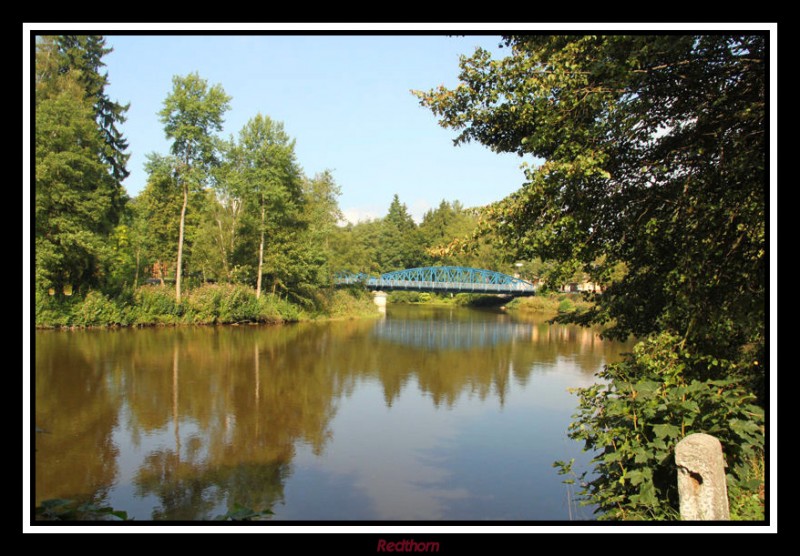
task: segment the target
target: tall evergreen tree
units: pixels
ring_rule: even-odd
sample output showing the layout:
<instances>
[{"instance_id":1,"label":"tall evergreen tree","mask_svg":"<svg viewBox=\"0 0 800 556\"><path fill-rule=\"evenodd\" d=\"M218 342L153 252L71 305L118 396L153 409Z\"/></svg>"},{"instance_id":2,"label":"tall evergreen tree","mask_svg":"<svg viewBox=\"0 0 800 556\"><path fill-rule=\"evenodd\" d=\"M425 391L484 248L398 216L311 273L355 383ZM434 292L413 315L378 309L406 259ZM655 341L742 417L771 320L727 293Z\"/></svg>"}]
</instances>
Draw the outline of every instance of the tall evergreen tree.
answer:
<instances>
[{"instance_id":1,"label":"tall evergreen tree","mask_svg":"<svg viewBox=\"0 0 800 556\"><path fill-rule=\"evenodd\" d=\"M108 147L97 121L94 99L88 94L84 80L88 70L71 64L59 45L59 38L40 37L36 44L35 125L36 162L35 183L36 274L38 286L59 291L69 285L84 289L101 285L108 266L113 264L113 255L108 244L108 238L118 223L127 198L112 166L104 155Z\"/></svg>"},{"instance_id":2,"label":"tall evergreen tree","mask_svg":"<svg viewBox=\"0 0 800 556\"><path fill-rule=\"evenodd\" d=\"M422 239L418 229L405 204L401 203L399 196L395 193L387 214L382 223L380 247L378 254L382 272L415 267L422 265L426 259L423 249Z\"/></svg>"},{"instance_id":3,"label":"tall evergreen tree","mask_svg":"<svg viewBox=\"0 0 800 556\"><path fill-rule=\"evenodd\" d=\"M129 174L126 165L130 155L125 152L128 148L128 143L117 126L126 121L125 114L129 108L129 104L123 105L110 99L105 90L109 82L108 73L101 70L106 65L101 59L114 50L106 45L105 37L95 35L59 35L56 41L59 48L59 71L77 70L77 79L83 87L87 98L93 103L95 118L103 136L104 144L101 155L106 164L108 164L115 179L119 181L124 180Z\"/></svg>"}]
</instances>

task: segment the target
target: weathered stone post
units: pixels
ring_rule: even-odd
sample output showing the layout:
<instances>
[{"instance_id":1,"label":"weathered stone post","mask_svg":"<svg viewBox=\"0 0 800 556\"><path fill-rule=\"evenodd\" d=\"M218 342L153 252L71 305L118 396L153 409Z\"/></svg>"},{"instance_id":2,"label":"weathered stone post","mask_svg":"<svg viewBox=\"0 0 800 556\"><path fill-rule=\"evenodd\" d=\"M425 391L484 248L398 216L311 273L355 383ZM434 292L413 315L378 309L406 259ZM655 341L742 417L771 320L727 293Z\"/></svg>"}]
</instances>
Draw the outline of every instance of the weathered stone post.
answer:
<instances>
[{"instance_id":1,"label":"weathered stone post","mask_svg":"<svg viewBox=\"0 0 800 556\"><path fill-rule=\"evenodd\" d=\"M681 520L730 520L724 461L720 441L709 434L696 433L687 436L676 445L675 460L678 470L678 489L680 501Z\"/></svg>"}]
</instances>

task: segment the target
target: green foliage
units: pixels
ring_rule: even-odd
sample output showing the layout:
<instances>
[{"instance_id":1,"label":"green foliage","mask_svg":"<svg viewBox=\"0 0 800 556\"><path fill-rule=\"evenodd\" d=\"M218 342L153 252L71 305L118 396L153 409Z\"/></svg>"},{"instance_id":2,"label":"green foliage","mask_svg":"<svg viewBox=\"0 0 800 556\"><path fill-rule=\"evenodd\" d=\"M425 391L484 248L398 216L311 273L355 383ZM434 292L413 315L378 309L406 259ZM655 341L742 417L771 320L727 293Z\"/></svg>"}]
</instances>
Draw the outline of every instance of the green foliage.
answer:
<instances>
[{"instance_id":1,"label":"green foliage","mask_svg":"<svg viewBox=\"0 0 800 556\"><path fill-rule=\"evenodd\" d=\"M55 327L68 326L71 321L71 317L74 305L80 300L75 296L68 297L61 295L49 295L47 291L37 288L35 290L35 322L37 327Z\"/></svg>"},{"instance_id":2,"label":"green foliage","mask_svg":"<svg viewBox=\"0 0 800 556\"><path fill-rule=\"evenodd\" d=\"M224 521L257 521L269 519L275 514L271 509L257 510L242 506L237 503L234 503L234 507L224 514L216 517L215 520Z\"/></svg>"},{"instance_id":3,"label":"green foliage","mask_svg":"<svg viewBox=\"0 0 800 556\"><path fill-rule=\"evenodd\" d=\"M104 506L98 506L90 502L80 503L71 500L63 499L50 499L42 502L41 505L35 508L35 520L40 521L129 521L127 512Z\"/></svg>"},{"instance_id":4,"label":"green foliage","mask_svg":"<svg viewBox=\"0 0 800 556\"><path fill-rule=\"evenodd\" d=\"M202 189L210 179L212 167L218 164L217 153L218 139L213 134L222 130L223 116L230 106L230 98L219 84L210 87L196 72L183 77L173 76L173 89L164 102L164 108L158 113L164 126L166 137L172 139L171 152L174 158L171 162L170 175L174 172L181 187L183 200L180 214L176 269L176 300L181 301L185 223L190 192Z\"/></svg>"},{"instance_id":5,"label":"green foliage","mask_svg":"<svg viewBox=\"0 0 800 556\"><path fill-rule=\"evenodd\" d=\"M128 318L116 303L101 293L96 291L90 291L86 296L81 303L75 305L72 312L71 324L79 326L93 326L124 325L128 324Z\"/></svg>"},{"instance_id":6,"label":"green foliage","mask_svg":"<svg viewBox=\"0 0 800 556\"><path fill-rule=\"evenodd\" d=\"M349 318L377 316L379 314L371 293L361 288L339 288L327 291L321 304L323 312L332 318Z\"/></svg>"},{"instance_id":7,"label":"green foliage","mask_svg":"<svg viewBox=\"0 0 800 556\"><path fill-rule=\"evenodd\" d=\"M276 323L285 322L295 322L303 319L305 315L301 309L287 300L275 295L269 294L263 294L258 300L259 320L263 322L272 322Z\"/></svg>"},{"instance_id":8,"label":"green foliage","mask_svg":"<svg viewBox=\"0 0 800 556\"><path fill-rule=\"evenodd\" d=\"M763 521L765 517L765 465L764 454L756 452L741 463L735 473L728 473L727 478L728 493L731 519L737 521Z\"/></svg>"},{"instance_id":9,"label":"green foliage","mask_svg":"<svg viewBox=\"0 0 800 556\"><path fill-rule=\"evenodd\" d=\"M593 303L589 301L584 300L580 294L570 294L542 293L541 288L535 296L515 298L506 305L508 309L530 312L548 313L552 314L567 311L578 313L585 313L593 308Z\"/></svg>"},{"instance_id":10,"label":"green foliage","mask_svg":"<svg viewBox=\"0 0 800 556\"><path fill-rule=\"evenodd\" d=\"M567 313L574 312L576 308L574 303L569 299L563 299L558 306L558 313Z\"/></svg>"},{"instance_id":11,"label":"green foliage","mask_svg":"<svg viewBox=\"0 0 800 556\"><path fill-rule=\"evenodd\" d=\"M223 287L215 285L207 285L191 290L186 296L185 302L187 310L185 317L193 323L200 324L213 324L218 322L220 311L220 304L225 292Z\"/></svg>"},{"instance_id":12,"label":"green foliage","mask_svg":"<svg viewBox=\"0 0 800 556\"><path fill-rule=\"evenodd\" d=\"M183 311L183 306L177 303L173 292L169 286L143 286L137 289L134 295L135 303L132 318L132 324L179 324Z\"/></svg>"},{"instance_id":13,"label":"green foliage","mask_svg":"<svg viewBox=\"0 0 800 556\"><path fill-rule=\"evenodd\" d=\"M251 288L237 285L230 285L226 286L204 286L208 287L223 288L223 294L220 299L219 306L219 322L224 323L247 322L255 322L259 320L259 306L255 294Z\"/></svg>"},{"instance_id":14,"label":"green foliage","mask_svg":"<svg viewBox=\"0 0 800 556\"><path fill-rule=\"evenodd\" d=\"M421 303L421 296L422 292L416 291L406 291L398 290L394 291L388 292L387 299L387 303L396 303L400 304L407 303Z\"/></svg>"},{"instance_id":15,"label":"green foliage","mask_svg":"<svg viewBox=\"0 0 800 556\"><path fill-rule=\"evenodd\" d=\"M579 269L598 281L615 275L617 279L599 299L592 321L613 324L606 333L620 338L671 329L707 353L732 359L743 345L764 342L766 263L765 234L765 124L766 44L764 35L711 35L513 36L503 39L511 54L497 61L481 48L461 61L460 85L452 89L442 87L416 95L439 117L441 125L460 131L455 143L477 140L495 150L535 156L545 162L527 170L527 181L518 192L484 211L484 228L523 261L537 257L558 262L553 274L566 277ZM615 272L624 263L626 273Z\"/></svg>"},{"instance_id":16,"label":"green foliage","mask_svg":"<svg viewBox=\"0 0 800 556\"><path fill-rule=\"evenodd\" d=\"M116 125L126 122L125 114L130 105L122 105L110 99L104 90L109 83L108 73L101 73L105 64L101 59L114 50L107 48L104 37L96 35L62 35L55 38L58 45L60 72L75 70L78 80L84 89L86 98L92 103L95 114L95 119L103 137L104 147L100 153L106 165L110 167L112 175L116 181L124 180L129 174L126 165L130 155L125 152L129 145Z\"/></svg>"},{"instance_id":17,"label":"green foliage","mask_svg":"<svg viewBox=\"0 0 800 556\"><path fill-rule=\"evenodd\" d=\"M108 77L99 73L102 56L111 50L105 49L102 37L92 36L80 37L42 37L37 40L36 68L35 145L36 168L35 177L35 277L38 288L62 290L65 285L82 291L104 285L105 277L114 266L114 254L107 239L118 223L127 198L119 181L125 174L124 140L114 127L116 122L123 121L124 108L108 100L103 91Z\"/></svg>"},{"instance_id":18,"label":"green foliage","mask_svg":"<svg viewBox=\"0 0 800 556\"><path fill-rule=\"evenodd\" d=\"M406 205L400 202L399 196L395 194L386 217L382 221L380 236L380 246L376 253L381 272L385 272L422 266L426 261L422 245L422 239L417 226L408 211Z\"/></svg>"},{"instance_id":19,"label":"green foliage","mask_svg":"<svg viewBox=\"0 0 800 556\"><path fill-rule=\"evenodd\" d=\"M625 361L610 365L599 375L604 383L577 390L580 402L579 411L569 429L569 437L583 442L585 449L595 454L593 473L578 494L585 504L596 504L601 519L674 519L678 508L676 468L674 462L674 447L680 439L691 433L701 432L713 435L720 440L733 482L742 479L744 466L764 450L764 411L754 403L756 397L741 386L741 381L728 377L734 364L690 353L679 338L664 333L637 344L633 354Z\"/></svg>"},{"instance_id":20,"label":"green foliage","mask_svg":"<svg viewBox=\"0 0 800 556\"><path fill-rule=\"evenodd\" d=\"M482 48L462 60L459 86L415 93L445 126L459 131L455 144L475 140L497 151L537 157L537 164L526 169L527 180L520 190L484 211L480 232L494 237L518 259L553 261L546 278L556 285L579 273L607 286L602 295L592 297L593 309L563 314L561 321L606 325L605 335L613 338L650 337L625 362L608 367L601 376L608 382L580 391L581 409L569 434L597 451L593 478L582 492L586 502L596 504L604 518L668 518L675 515L675 473L669 462L675 442L689 432L705 431L721 439L730 468L738 478L737 465L763 442L763 413L750 402L763 403L766 293L765 197L766 105L766 35L716 35L544 35L510 36L503 39L511 54L496 61Z\"/></svg>"},{"instance_id":21,"label":"green foliage","mask_svg":"<svg viewBox=\"0 0 800 556\"><path fill-rule=\"evenodd\" d=\"M55 96L36 103L36 189L35 202L36 280L39 287L60 289L68 284L80 287L99 285L102 265L111 257L106 241L118 220L122 194L120 186L113 181L98 154L102 147L93 118L92 108L83 97L79 89L66 89Z\"/></svg>"}]
</instances>

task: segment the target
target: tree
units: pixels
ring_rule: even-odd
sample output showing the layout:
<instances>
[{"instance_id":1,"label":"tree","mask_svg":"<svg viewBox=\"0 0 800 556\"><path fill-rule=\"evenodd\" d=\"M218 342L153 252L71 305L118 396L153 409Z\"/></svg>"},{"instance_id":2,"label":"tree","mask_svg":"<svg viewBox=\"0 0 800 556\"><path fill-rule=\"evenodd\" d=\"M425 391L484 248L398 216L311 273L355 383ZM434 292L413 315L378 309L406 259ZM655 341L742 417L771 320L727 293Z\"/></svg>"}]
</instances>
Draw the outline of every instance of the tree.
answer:
<instances>
[{"instance_id":1,"label":"tree","mask_svg":"<svg viewBox=\"0 0 800 556\"><path fill-rule=\"evenodd\" d=\"M380 274L380 268L378 262L378 252L380 248L381 220L376 219L355 224L349 223L343 227L337 227L331 236L332 258L332 266L336 272L376 274Z\"/></svg>"},{"instance_id":2,"label":"tree","mask_svg":"<svg viewBox=\"0 0 800 556\"><path fill-rule=\"evenodd\" d=\"M37 43L36 65L35 132L35 174L36 281L41 288L61 291L65 285L85 288L102 285L109 265L113 265L113 253L108 244L108 238L118 223L127 198L110 165L103 155L107 148L95 118L95 107L81 80L85 73L65 62L54 37L42 37Z\"/></svg>"},{"instance_id":3,"label":"tree","mask_svg":"<svg viewBox=\"0 0 800 556\"><path fill-rule=\"evenodd\" d=\"M481 48L462 62L459 86L415 93L439 117L441 125L459 130L455 144L476 140L497 151L544 158L544 163L526 171L527 181L519 191L485 211L484 229L493 231L521 259L556 260L564 277L578 268L598 282L611 282L590 313L573 318L584 323L605 323L607 336L656 336L637 355L607 370L608 388L582 391L580 425L573 435L586 441L587 448L601 447L597 478L590 483L590 498L605 511L646 503L619 469L633 469L644 464L665 471L657 449L636 454L608 445L604 411L620 411L619 399L627 416L611 430L630 447L653 447L701 427L699 418L687 427L688 405L669 415L658 415L681 433L669 438L649 423L629 435L620 423L636 412L637 379L652 390L656 383L668 393L680 382L691 392L722 391L734 386L712 382L744 377L751 392L764 395L766 253L765 238L765 130L766 42L764 35L510 36L502 40L512 53L497 61ZM636 476L639 494L646 485L666 500L669 484L667 472ZM736 437L735 424L720 420L724 436ZM724 414L722 405L704 407L706 415ZM729 391L742 404L748 394ZM676 359L680 360L680 377L674 377ZM751 413L754 428L760 421ZM559 268L550 277L558 280Z\"/></svg>"},{"instance_id":4,"label":"tree","mask_svg":"<svg viewBox=\"0 0 800 556\"><path fill-rule=\"evenodd\" d=\"M257 229L259 235L258 248L258 264L256 290L257 298L261 295L264 266L265 241L268 232L275 238L299 223L299 210L303 202L301 179L302 174L296 160L294 149L295 143L285 131L282 123L274 121L267 116L258 114L247 122L240 132L237 156L243 157L241 164L243 175L242 191L248 203L258 216ZM276 250L272 255L279 256Z\"/></svg>"},{"instance_id":5,"label":"tree","mask_svg":"<svg viewBox=\"0 0 800 556\"><path fill-rule=\"evenodd\" d=\"M423 250L422 239L416 224L409 213L406 205L400 202L399 197L396 193L389 208L387 215L383 220L378 255L382 272L385 272L420 266L425 262L425 256Z\"/></svg>"},{"instance_id":6,"label":"tree","mask_svg":"<svg viewBox=\"0 0 800 556\"><path fill-rule=\"evenodd\" d=\"M180 235L180 222L175 216L181 212L182 196L174 170L176 163L174 157L152 153L147 156L145 167L148 177L144 190L131 202L137 227L144 232L143 246L147 262L154 265L153 273L163 283L167 275L167 261L174 261L177 254L178 242Z\"/></svg>"},{"instance_id":7,"label":"tree","mask_svg":"<svg viewBox=\"0 0 800 556\"><path fill-rule=\"evenodd\" d=\"M314 262L311 272L311 282L316 285L330 285L333 280L333 276L337 269L332 268L330 264L333 257L333 249L331 245L331 237L335 232L342 215L338 205L338 197L342 191L336 183L331 172L327 170L317 174L312 178L304 180L304 196L307 200L307 209L304 214L308 224L306 236L307 249L311 255L309 259Z\"/></svg>"},{"instance_id":8,"label":"tree","mask_svg":"<svg viewBox=\"0 0 800 556\"><path fill-rule=\"evenodd\" d=\"M246 178L245 162L241 147L233 139L223 143L223 163L215 170L214 189L215 199L209 203L210 213L210 219L207 224L210 228L206 239L216 246L221 264L221 276L228 281L233 278L233 270L234 260L242 229L242 221L245 216Z\"/></svg>"},{"instance_id":9,"label":"tree","mask_svg":"<svg viewBox=\"0 0 800 556\"><path fill-rule=\"evenodd\" d=\"M59 69L62 73L71 68L77 69L77 78L83 87L87 98L93 105L96 121L102 133L104 145L100 154L104 161L110 168L114 179L120 182L129 175L126 165L129 158L127 141L116 126L126 121L125 115L130 105L122 105L110 99L104 90L109 83L108 73L100 73L105 64L101 59L114 50L106 47L105 38L98 35L61 35L56 38L61 60Z\"/></svg>"},{"instance_id":10,"label":"tree","mask_svg":"<svg viewBox=\"0 0 800 556\"><path fill-rule=\"evenodd\" d=\"M159 113L167 138L174 140L170 150L176 161L175 171L183 193L183 203L181 209L176 270L176 300L180 303L184 234L185 222L190 190L203 188L209 178L209 169L217 163L215 132L221 131L224 120L223 115L229 109L230 98L219 84L210 87L196 72L183 77L177 76L173 77L173 90L165 100L163 109Z\"/></svg>"},{"instance_id":11,"label":"tree","mask_svg":"<svg viewBox=\"0 0 800 556\"><path fill-rule=\"evenodd\" d=\"M521 257L577 261L596 279L621 261L629 270L600 300L591 320L615 323L614 336L642 335L668 328L707 349L729 356L743 345L763 342L765 295L765 40L763 36L669 36L561 36L509 37L504 40L512 55L497 61L480 48L471 58L462 59L461 85L451 90L443 88L418 94L423 104L441 117L440 124L460 130L456 144L475 139L495 150L542 157L545 163L526 172L529 181L518 192L487 210L487 221ZM593 266L602 255L604 263Z\"/></svg>"}]
</instances>

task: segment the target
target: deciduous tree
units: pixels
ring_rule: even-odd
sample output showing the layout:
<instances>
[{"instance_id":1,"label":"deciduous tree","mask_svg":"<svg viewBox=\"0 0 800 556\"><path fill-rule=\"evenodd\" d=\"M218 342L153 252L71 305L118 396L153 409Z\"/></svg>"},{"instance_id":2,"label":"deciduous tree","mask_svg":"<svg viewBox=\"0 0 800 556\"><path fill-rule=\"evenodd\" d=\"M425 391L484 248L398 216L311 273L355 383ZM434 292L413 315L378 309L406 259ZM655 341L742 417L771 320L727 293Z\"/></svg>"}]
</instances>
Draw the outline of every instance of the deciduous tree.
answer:
<instances>
[{"instance_id":1,"label":"deciduous tree","mask_svg":"<svg viewBox=\"0 0 800 556\"><path fill-rule=\"evenodd\" d=\"M173 89L164 102L164 107L159 113L167 138L172 140L171 152L176 162L175 172L183 194L183 201L180 214L179 234L176 270L176 301L181 302L181 279L182 275L185 222L190 190L201 189L206 185L210 175L210 168L217 163L216 149L217 139L214 134L222 129L224 113L229 109L230 98L225 92L221 85L210 85L195 72L184 77L178 76L173 77Z\"/></svg>"},{"instance_id":2,"label":"deciduous tree","mask_svg":"<svg viewBox=\"0 0 800 556\"><path fill-rule=\"evenodd\" d=\"M606 335L648 337L629 358L604 370L605 384L579 391L581 407L570 434L596 453L594 478L584 485L583 496L609 518L661 518L675 516L675 469L666 458L679 438L692 432L709 432L723 439L734 482L740 475L738 463L757 456L764 440L761 412L748 403L764 393L766 282L766 36L759 34L717 35L511 36L502 39L511 54L498 60L482 49L461 61L460 85L417 93L422 103L439 116L441 125L458 130L456 145L474 139L497 151L531 155L544 163L528 168L522 189L485 211L484 229L492 232L521 259L559 260L562 277L580 269L597 282L612 282L603 294L595 297L596 309L576 321L609 324ZM559 280L557 267L550 279Z\"/></svg>"}]
</instances>

